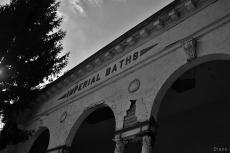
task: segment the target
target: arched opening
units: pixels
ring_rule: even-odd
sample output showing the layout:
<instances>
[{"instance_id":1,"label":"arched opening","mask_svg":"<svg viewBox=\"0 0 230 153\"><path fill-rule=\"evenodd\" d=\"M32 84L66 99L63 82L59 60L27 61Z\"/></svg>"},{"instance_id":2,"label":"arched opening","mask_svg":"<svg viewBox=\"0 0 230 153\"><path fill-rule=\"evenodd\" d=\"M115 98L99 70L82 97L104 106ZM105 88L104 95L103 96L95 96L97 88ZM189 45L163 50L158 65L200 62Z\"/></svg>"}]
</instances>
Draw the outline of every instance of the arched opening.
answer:
<instances>
[{"instance_id":1,"label":"arched opening","mask_svg":"<svg viewBox=\"0 0 230 153\"><path fill-rule=\"evenodd\" d=\"M114 115L112 111L109 107L102 107L97 109L87 116L85 120L82 122L75 135L72 141L70 149L70 153L80 152L85 153L113 153L115 144L112 139L113 139L114 135L115 127L115 119Z\"/></svg>"},{"instance_id":2,"label":"arched opening","mask_svg":"<svg viewBox=\"0 0 230 153\"><path fill-rule=\"evenodd\" d=\"M30 153L46 153L48 148L50 136L49 130L46 128L43 129L39 131L38 130L37 137L33 143L31 148L29 152Z\"/></svg>"},{"instance_id":3,"label":"arched opening","mask_svg":"<svg viewBox=\"0 0 230 153\"><path fill-rule=\"evenodd\" d=\"M219 151L230 151L230 123L229 125L230 114L230 61L224 60L219 60L217 61L212 61L201 64L192 68L181 75L168 89L161 102L157 116L157 120L159 125L155 142L152 152L169 153L177 152L186 153L200 152L205 153Z\"/></svg>"}]
</instances>

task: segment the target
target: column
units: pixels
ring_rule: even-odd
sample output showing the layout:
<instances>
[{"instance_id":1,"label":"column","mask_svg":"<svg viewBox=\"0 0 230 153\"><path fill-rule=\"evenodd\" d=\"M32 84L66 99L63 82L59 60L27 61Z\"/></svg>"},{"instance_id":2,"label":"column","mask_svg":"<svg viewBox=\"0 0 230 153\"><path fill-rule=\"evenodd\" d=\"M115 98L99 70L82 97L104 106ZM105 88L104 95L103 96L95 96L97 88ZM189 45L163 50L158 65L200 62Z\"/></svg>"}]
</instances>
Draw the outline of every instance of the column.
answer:
<instances>
[{"instance_id":1,"label":"column","mask_svg":"<svg viewBox=\"0 0 230 153\"><path fill-rule=\"evenodd\" d=\"M144 135L142 138L142 152L140 153L152 153L152 148L151 143L152 145L152 140L151 136L148 135Z\"/></svg>"},{"instance_id":2,"label":"column","mask_svg":"<svg viewBox=\"0 0 230 153\"><path fill-rule=\"evenodd\" d=\"M114 140L116 144L115 149L115 153L123 153L125 145L123 141L121 140L119 136L115 136L115 139Z\"/></svg>"}]
</instances>

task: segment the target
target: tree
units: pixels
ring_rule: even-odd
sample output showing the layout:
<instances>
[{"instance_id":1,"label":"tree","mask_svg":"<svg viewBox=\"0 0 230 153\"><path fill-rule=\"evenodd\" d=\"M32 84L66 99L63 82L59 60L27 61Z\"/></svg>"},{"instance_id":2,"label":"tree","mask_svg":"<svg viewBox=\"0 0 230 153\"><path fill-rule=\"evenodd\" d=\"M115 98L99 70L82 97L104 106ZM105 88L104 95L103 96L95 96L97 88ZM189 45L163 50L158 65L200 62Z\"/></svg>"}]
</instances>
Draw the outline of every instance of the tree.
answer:
<instances>
[{"instance_id":1,"label":"tree","mask_svg":"<svg viewBox=\"0 0 230 153\"><path fill-rule=\"evenodd\" d=\"M18 128L17 119L18 114L27 108L31 108L33 105L32 100L41 90L38 85L42 83L49 78L56 77L65 66L66 66L69 53L67 53L61 56L60 54L63 48L61 40L65 37L65 32L59 28L62 18L57 16L57 9L60 3L55 0L12 0L10 4L4 6L0 6L0 71L2 72L0 75L0 114L2 117L2 121L5 125L0 135L0 148L12 143L16 143L25 138L28 132Z\"/></svg>"}]
</instances>

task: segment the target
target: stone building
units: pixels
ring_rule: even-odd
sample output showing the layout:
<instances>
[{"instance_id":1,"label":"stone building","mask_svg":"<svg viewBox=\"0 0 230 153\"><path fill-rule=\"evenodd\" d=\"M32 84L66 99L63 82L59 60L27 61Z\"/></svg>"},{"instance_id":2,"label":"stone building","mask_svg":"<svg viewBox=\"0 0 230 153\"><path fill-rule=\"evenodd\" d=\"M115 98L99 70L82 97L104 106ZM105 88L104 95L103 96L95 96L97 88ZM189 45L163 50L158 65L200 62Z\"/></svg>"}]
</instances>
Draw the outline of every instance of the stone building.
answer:
<instances>
[{"instance_id":1,"label":"stone building","mask_svg":"<svg viewBox=\"0 0 230 153\"><path fill-rule=\"evenodd\" d=\"M36 100L37 106L23 118L21 127L36 130L35 134L27 141L14 146L9 146L0 153L124 153L148 153L152 152L167 153L181 153L230 151L230 126L229 122L230 112L230 60L230 0L175 0L167 6L151 16L97 52L50 85L45 90Z\"/></svg>"}]
</instances>

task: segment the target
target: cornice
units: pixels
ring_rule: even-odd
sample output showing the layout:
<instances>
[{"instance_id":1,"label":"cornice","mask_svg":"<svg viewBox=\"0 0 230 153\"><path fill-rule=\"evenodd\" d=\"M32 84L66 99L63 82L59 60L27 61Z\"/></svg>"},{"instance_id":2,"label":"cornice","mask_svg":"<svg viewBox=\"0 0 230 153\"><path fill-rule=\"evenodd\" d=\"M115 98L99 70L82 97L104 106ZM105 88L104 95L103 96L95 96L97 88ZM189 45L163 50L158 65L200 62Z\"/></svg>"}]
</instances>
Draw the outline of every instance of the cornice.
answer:
<instances>
[{"instance_id":1,"label":"cornice","mask_svg":"<svg viewBox=\"0 0 230 153\"><path fill-rule=\"evenodd\" d=\"M35 101L38 102L46 101L48 99L59 92L64 88L83 78L107 65L123 55L128 53L133 47L138 46L140 41L147 40L157 36L181 22L195 12L201 8L210 4L218 0L176 0L171 3L145 20L119 37L100 50L78 65L66 73L61 77L52 83L47 86L43 91L41 95L39 95Z\"/></svg>"}]
</instances>

